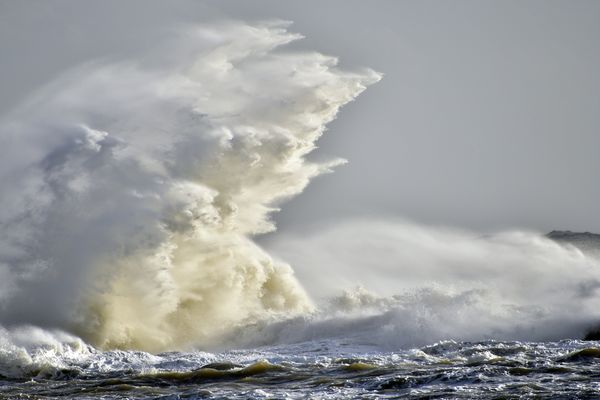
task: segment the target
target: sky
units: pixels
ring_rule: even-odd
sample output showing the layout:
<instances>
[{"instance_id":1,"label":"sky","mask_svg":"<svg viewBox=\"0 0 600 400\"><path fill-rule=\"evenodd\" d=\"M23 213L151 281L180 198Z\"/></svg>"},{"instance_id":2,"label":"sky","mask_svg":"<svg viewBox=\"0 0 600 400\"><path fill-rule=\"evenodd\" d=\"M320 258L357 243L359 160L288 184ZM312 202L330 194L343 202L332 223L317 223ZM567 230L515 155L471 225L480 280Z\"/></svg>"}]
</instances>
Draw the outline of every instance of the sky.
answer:
<instances>
[{"instance_id":1,"label":"sky","mask_svg":"<svg viewBox=\"0 0 600 400\"><path fill-rule=\"evenodd\" d=\"M12 1L2 0L0 10L0 114L5 113L66 70L93 59L120 59L152 47L173 27L229 19L249 21L280 19L294 21L290 29L307 37L292 46L337 56L345 69L371 67L385 76L343 109L319 143L314 159L342 157L350 161L332 173L317 178L302 194L282 205L282 211L275 216L280 232L296 232L359 217L398 218L486 231L517 227L543 231L558 229L600 232L600 186L597 182L600 142L600 75L596 66L600 65L600 2L593 1L360 1L346 0L289 2L279 1Z\"/></svg>"}]
</instances>

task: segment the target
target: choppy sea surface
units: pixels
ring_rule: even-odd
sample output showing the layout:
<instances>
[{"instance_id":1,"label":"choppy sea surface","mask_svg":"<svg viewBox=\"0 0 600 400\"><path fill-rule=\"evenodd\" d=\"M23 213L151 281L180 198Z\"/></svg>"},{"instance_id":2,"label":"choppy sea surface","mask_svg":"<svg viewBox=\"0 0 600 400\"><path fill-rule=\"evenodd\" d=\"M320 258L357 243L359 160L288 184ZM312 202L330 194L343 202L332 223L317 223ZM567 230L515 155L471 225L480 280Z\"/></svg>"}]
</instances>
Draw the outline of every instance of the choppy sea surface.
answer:
<instances>
[{"instance_id":1,"label":"choppy sea surface","mask_svg":"<svg viewBox=\"0 0 600 400\"><path fill-rule=\"evenodd\" d=\"M572 340L553 342L512 342L496 341L466 342L444 341L423 347L393 351L381 351L369 345L358 345L337 339L330 339L218 353L198 352L171 352L154 355L135 351L99 351L78 341L58 348L41 346L29 354L9 354L5 349L2 358L2 377L0 381L0 398L15 399L56 399L60 398L97 399L243 399L268 398L280 399L389 398L475 398L496 399L529 398L597 398L600 391L600 349L595 346L595 342Z\"/></svg>"},{"instance_id":2,"label":"choppy sea surface","mask_svg":"<svg viewBox=\"0 0 600 400\"><path fill-rule=\"evenodd\" d=\"M381 297L359 288L334 298L312 315L246 325L221 338L225 346L209 347L227 349L206 351L194 350L157 353L129 350L102 350L67 332L29 325L0 328L0 399L365 399L388 398L439 399L475 398L480 399L600 399L600 344L595 340L578 340L600 338L597 309L598 260L542 240L543 249L557 250L546 254L573 254L580 264L570 264L569 271L543 262L544 274L533 275L545 281L545 286L518 273L497 275L484 289L453 292L444 286L391 297ZM553 239L570 243L577 239L592 250L600 248L598 235L552 232ZM523 293L514 290L520 283ZM554 290L539 291L540 287ZM577 272L576 280L569 280Z\"/></svg>"},{"instance_id":3,"label":"choppy sea surface","mask_svg":"<svg viewBox=\"0 0 600 400\"><path fill-rule=\"evenodd\" d=\"M23 399L384 398L598 398L600 350L593 343L560 338L600 337L600 235L555 231L545 237L536 232L512 231L489 235L383 219L354 220L257 243L255 236L275 229L271 216L281 201L301 192L312 178L329 171L343 160L320 161L307 157L340 108L382 77L370 69L347 71L337 67L337 58L310 51L279 48L303 37L288 30L289 22L271 21L249 25L233 21L186 28L152 51L129 60L91 62L66 72L0 119L0 334L0 399ZM167 349L191 349L229 349L215 352L190 351L158 353ZM143 349L151 351L102 350L97 349Z\"/></svg>"}]
</instances>

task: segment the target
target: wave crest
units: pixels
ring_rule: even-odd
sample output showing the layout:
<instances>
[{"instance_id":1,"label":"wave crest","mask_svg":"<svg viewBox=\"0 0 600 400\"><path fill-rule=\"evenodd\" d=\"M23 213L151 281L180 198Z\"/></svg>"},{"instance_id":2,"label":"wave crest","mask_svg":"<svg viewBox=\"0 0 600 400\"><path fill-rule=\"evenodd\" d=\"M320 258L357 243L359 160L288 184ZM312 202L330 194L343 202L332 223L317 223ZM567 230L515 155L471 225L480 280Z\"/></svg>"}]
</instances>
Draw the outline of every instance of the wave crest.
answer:
<instances>
[{"instance_id":1,"label":"wave crest","mask_svg":"<svg viewBox=\"0 0 600 400\"><path fill-rule=\"evenodd\" d=\"M304 159L340 108L380 77L371 70L352 73L337 69L336 59L316 53L277 50L301 36L288 32L286 23L272 22L251 26L235 22L186 30L169 46L131 62L87 64L61 77L9 116L1 128L0 186L11 190L0 201L0 267L2 302L0 319L10 324L24 323L65 329L77 333L96 346L107 348L134 348L157 351L193 345L214 346L232 329L268 316L302 314L314 307L287 264L273 261L250 237L275 229L269 217L277 203L302 191L310 179L341 162L315 163Z\"/></svg>"}]
</instances>

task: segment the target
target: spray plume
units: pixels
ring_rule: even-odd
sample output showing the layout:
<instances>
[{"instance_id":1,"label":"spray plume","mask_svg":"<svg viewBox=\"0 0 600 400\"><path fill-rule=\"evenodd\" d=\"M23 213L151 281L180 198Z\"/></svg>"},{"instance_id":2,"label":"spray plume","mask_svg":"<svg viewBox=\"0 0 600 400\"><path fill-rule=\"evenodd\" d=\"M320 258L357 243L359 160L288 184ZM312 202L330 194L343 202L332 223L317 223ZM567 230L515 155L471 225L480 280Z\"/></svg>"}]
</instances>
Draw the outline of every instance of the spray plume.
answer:
<instances>
[{"instance_id":1,"label":"spray plume","mask_svg":"<svg viewBox=\"0 0 600 400\"><path fill-rule=\"evenodd\" d=\"M371 220L351 220L301 237L288 234L278 235L267 244L271 252L293 263L297 275L314 299L324 299L329 308L309 326L301 322L291 327L281 324L271 331L272 341L295 341L317 336L358 337L358 343L373 343L390 348L419 346L450 339L459 341L504 340L540 341L583 338L586 333L596 329L600 320L600 260L594 252L585 252L571 244L559 243L535 232L515 230L486 235L454 228L427 226L399 220ZM314 265L326 266L327 274L317 275L314 271Z\"/></svg>"},{"instance_id":2,"label":"spray plume","mask_svg":"<svg viewBox=\"0 0 600 400\"><path fill-rule=\"evenodd\" d=\"M287 31L287 23L273 22L251 26L235 22L184 30L159 53L142 56L136 61L86 64L58 78L7 117L0 128L0 321L6 325L31 324L74 332L96 346L144 349L154 351L197 345L216 346L223 335L250 322L277 315L297 315L311 310L313 305L286 263L276 263L251 238L274 229L269 217L279 202L302 191L311 179L341 162L317 163L304 159L340 108L381 77L373 71L345 72L336 68L337 59L312 52L283 51L278 48L302 37Z\"/></svg>"}]
</instances>

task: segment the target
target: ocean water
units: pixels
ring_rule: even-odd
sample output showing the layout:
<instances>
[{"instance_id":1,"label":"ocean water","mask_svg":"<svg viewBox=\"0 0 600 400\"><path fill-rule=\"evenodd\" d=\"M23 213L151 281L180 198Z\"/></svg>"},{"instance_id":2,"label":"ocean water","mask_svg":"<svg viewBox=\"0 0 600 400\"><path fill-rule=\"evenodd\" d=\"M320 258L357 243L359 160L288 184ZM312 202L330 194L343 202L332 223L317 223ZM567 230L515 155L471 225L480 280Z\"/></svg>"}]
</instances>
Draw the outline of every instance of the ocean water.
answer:
<instances>
[{"instance_id":1,"label":"ocean water","mask_svg":"<svg viewBox=\"0 0 600 400\"><path fill-rule=\"evenodd\" d=\"M27 354L12 354L21 364L6 360L7 352L1 353L0 397L19 399L251 399L257 398L288 399L391 398L439 399L468 398L502 399L531 398L597 398L600 387L600 350L593 343L574 340L551 342L523 342L493 341L471 342L443 341L422 347L382 351L369 344L360 345L339 339L309 341L286 345L220 352L168 352L155 355L136 351L99 351L79 343L64 344L61 348L43 346Z\"/></svg>"},{"instance_id":2,"label":"ocean water","mask_svg":"<svg viewBox=\"0 0 600 400\"><path fill-rule=\"evenodd\" d=\"M581 299L569 292L564 272L551 271L563 296L558 307L531 289L535 302L520 297L516 303L499 307L498 294L490 290L452 292L442 286L383 298L359 287L320 303L317 310L302 316L278 317L238 326L212 345L190 345L186 351L149 352L136 350L100 349L63 330L26 326L0 328L0 399L336 399L342 398L363 399L388 398L441 399L471 398L494 399L549 398L574 399L597 398L600 390L600 347L596 341L580 340L599 326L594 315L581 309L578 316L568 316L572 305L580 305ZM598 235L553 232L553 239L561 245L541 237L542 248L577 253L592 272L598 268L596 258L589 258L571 244L584 240L590 252L600 247ZM491 285L501 293L518 282L513 278L491 281ZM529 250L526 262L534 266Z\"/></svg>"},{"instance_id":3,"label":"ocean water","mask_svg":"<svg viewBox=\"0 0 600 400\"><path fill-rule=\"evenodd\" d=\"M598 350L593 343L580 341L600 323L600 265L596 235L553 232L550 238L536 232L516 230L485 235L442 227L422 226L388 218L342 221L298 237L282 233L261 241L256 237L276 230L271 216L284 201L302 192L311 179L345 162L342 158L319 162L308 157L340 109L383 76L370 69L343 70L335 57L284 46L303 37L288 30L290 24L279 20L250 24L231 21L173 30L171 38L147 54L132 54L129 60L104 60L73 67L0 119L0 398L16 399L259 398L595 398L598 387Z\"/></svg>"}]
</instances>

